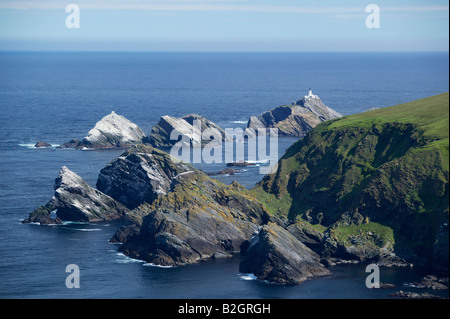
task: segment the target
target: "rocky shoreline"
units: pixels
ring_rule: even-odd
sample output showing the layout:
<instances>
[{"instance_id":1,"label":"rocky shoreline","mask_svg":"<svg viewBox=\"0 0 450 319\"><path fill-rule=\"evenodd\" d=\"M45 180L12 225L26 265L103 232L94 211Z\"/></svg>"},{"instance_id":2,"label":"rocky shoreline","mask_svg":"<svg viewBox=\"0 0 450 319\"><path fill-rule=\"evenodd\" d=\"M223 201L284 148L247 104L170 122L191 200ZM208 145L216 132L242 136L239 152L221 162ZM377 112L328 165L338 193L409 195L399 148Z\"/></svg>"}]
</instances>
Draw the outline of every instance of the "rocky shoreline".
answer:
<instances>
[{"instance_id":1,"label":"rocky shoreline","mask_svg":"<svg viewBox=\"0 0 450 319\"><path fill-rule=\"evenodd\" d=\"M226 185L211 176L218 174L233 174L238 171L233 168L247 166L252 163L229 163L224 171L207 174L189 164L180 161L154 146L166 146L168 130L161 121L153 131L151 146L131 122L112 113L97 124L88 136L96 137L66 144L77 147L89 145L102 148L127 146L124 152L101 170L95 187L90 186L80 176L63 166L55 181L55 194L46 204L33 211L22 223L59 224L64 221L95 222L122 219L124 224L111 239L111 243L121 243L119 251L130 257L161 266L179 266L196 263L213 258L226 258L238 254L242 255L239 271L254 274L258 279L280 284L299 284L309 279L331 275L329 267L349 263L375 263L383 267L427 267L432 260L440 268L448 258L448 242L448 204L445 212L445 201L437 208L431 207L437 222L427 226L416 215L415 203L395 201L397 197L409 199L408 187L387 188L385 174L402 180L398 183L423 183L413 189L420 194L425 193L424 187L430 185L439 192L442 187L448 191L448 174L428 176L427 171L439 170L440 159L433 154L419 169L410 170L409 158L404 157L410 149L421 147L427 143L413 125L403 125L396 122L369 127L364 126L327 129L326 125L341 124L340 120L324 123L290 148L282 158L275 174L267 175L255 188L248 190L236 182ZM448 282L429 276L414 286L429 289L448 289ZM310 94L309 98L298 104L325 121L325 115L309 105L310 100L318 100ZM433 232L412 233L410 217L414 216L417 229L433 228ZM416 238L424 247L410 247L407 240ZM417 298L421 296L400 292L392 297ZM400 138L402 149L391 150L389 146ZM190 115L182 120L188 124L199 116ZM392 217L386 216L386 211L403 213ZM432 238L437 244L430 249L427 244ZM115 132L112 127L121 128L110 137L104 132ZM165 118L163 123L180 122ZM213 127L211 123L203 121L202 125ZM390 227L394 220L397 228ZM400 165L404 166L402 170L395 169Z\"/></svg>"}]
</instances>

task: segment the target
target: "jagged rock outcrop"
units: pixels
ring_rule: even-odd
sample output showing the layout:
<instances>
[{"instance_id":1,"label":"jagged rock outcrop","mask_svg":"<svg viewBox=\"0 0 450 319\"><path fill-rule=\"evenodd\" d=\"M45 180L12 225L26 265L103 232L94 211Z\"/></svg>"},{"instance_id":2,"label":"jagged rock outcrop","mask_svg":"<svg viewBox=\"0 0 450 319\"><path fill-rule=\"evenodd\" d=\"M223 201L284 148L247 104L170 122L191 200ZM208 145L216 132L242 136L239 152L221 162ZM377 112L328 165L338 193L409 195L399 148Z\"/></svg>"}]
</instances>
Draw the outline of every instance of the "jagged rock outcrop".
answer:
<instances>
[{"instance_id":1,"label":"jagged rock outcrop","mask_svg":"<svg viewBox=\"0 0 450 319\"><path fill-rule=\"evenodd\" d=\"M269 128L278 128L278 136L285 136L302 137L313 128L322 122L341 117L342 115L325 105L317 95L313 95L310 90L310 94L295 103L291 105L285 105L277 107L258 116L251 116L246 127L253 130Z\"/></svg>"},{"instance_id":2,"label":"jagged rock outcrop","mask_svg":"<svg viewBox=\"0 0 450 319\"><path fill-rule=\"evenodd\" d=\"M158 196L164 195L170 190L172 182L181 174L187 173L196 169L191 165L186 163L177 161L168 154L164 152L147 145L136 145L131 147L101 170L96 185L97 189L110 196L123 204L128 208L133 209L145 202L150 203L154 201Z\"/></svg>"},{"instance_id":3,"label":"jagged rock outcrop","mask_svg":"<svg viewBox=\"0 0 450 319\"><path fill-rule=\"evenodd\" d=\"M104 117L96 123L95 127L88 132L87 136L80 141L75 139L61 145L59 148L94 149L101 148L125 148L135 144L140 144L145 136L145 134L138 126L122 116L117 114L113 111L108 115Z\"/></svg>"},{"instance_id":4,"label":"jagged rock outcrop","mask_svg":"<svg viewBox=\"0 0 450 319\"><path fill-rule=\"evenodd\" d=\"M189 173L180 175L174 179L171 191L165 195L159 197L151 204L143 204L132 212L129 218L130 225L122 227L110 241L115 242L123 242L119 250L128 256L144 260L149 263L165 266L192 264L207 259L229 257L234 254L240 252L240 247L247 240L260 224L267 222L269 217L265 209L255 198L251 197L243 187L236 183L227 186L199 171L195 170Z\"/></svg>"},{"instance_id":5,"label":"jagged rock outcrop","mask_svg":"<svg viewBox=\"0 0 450 319\"><path fill-rule=\"evenodd\" d=\"M178 134L182 136L181 141L186 142L186 144L196 147L201 147L207 145L212 146L220 144L224 141L230 139L223 129L207 119L197 114L190 114L180 118L176 118L168 115L162 116L158 124L153 127L151 132L145 140L145 142L155 147L168 148L173 146L179 140L171 140L171 133L176 131L175 138L179 138ZM208 129L214 129L215 133L216 133L211 141L211 137L202 136L202 132L204 132ZM194 121L198 121L200 125L194 125Z\"/></svg>"},{"instance_id":6,"label":"jagged rock outcrop","mask_svg":"<svg viewBox=\"0 0 450 319\"><path fill-rule=\"evenodd\" d=\"M122 218L130 211L120 203L88 185L80 176L63 166L60 171L58 177L56 178L54 187L55 191L53 198L45 205L40 207L31 213L28 218L23 221L23 223L59 224L63 221L86 222L94 222L105 221ZM52 218L51 213L55 211L55 218Z\"/></svg>"},{"instance_id":7,"label":"jagged rock outcrop","mask_svg":"<svg viewBox=\"0 0 450 319\"><path fill-rule=\"evenodd\" d=\"M287 230L273 223L262 226L255 232L249 241L248 247L240 264L240 272L245 273L252 273L259 279L282 284L298 284L308 279L331 275L330 271L320 263L320 259L318 255L307 247Z\"/></svg>"}]
</instances>

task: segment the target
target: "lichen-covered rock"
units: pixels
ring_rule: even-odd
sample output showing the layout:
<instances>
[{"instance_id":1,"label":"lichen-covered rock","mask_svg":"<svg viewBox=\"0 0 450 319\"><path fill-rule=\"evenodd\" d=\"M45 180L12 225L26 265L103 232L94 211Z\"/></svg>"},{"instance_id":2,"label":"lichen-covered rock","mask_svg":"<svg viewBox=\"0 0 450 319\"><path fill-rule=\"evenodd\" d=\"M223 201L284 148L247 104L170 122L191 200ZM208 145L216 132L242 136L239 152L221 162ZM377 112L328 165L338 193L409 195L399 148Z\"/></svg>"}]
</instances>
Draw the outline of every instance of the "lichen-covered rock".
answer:
<instances>
[{"instance_id":1,"label":"lichen-covered rock","mask_svg":"<svg viewBox=\"0 0 450 319\"><path fill-rule=\"evenodd\" d=\"M51 200L44 205L39 207L29 214L29 217L23 220L22 223L35 223L43 225L45 225L62 224L63 222L60 218L51 216L52 212L56 209L57 202L53 197Z\"/></svg>"},{"instance_id":2,"label":"lichen-covered rock","mask_svg":"<svg viewBox=\"0 0 450 319\"><path fill-rule=\"evenodd\" d=\"M248 247L240 264L240 272L247 273L252 273L259 279L281 284L298 284L308 279L331 275L330 271L320 263L320 259L318 255L307 247L287 230L273 223L262 226L255 232L249 241Z\"/></svg>"},{"instance_id":3,"label":"lichen-covered rock","mask_svg":"<svg viewBox=\"0 0 450 319\"><path fill-rule=\"evenodd\" d=\"M94 222L105 221L122 218L126 215L128 209L115 200L90 186L79 176L64 166L60 170L58 177L56 178L54 187L55 191L53 198L45 205L40 207L31 213L29 217L22 222L26 223L58 224L63 221L86 222ZM57 218L52 219L51 212L55 211Z\"/></svg>"},{"instance_id":4,"label":"lichen-covered rock","mask_svg":"<svg viewBox=\"0 0 450 319\"><path fill-rule=\"evenodd\" d=\"M165 266L190 264L211 258L229 256L239 252L241 246L251 235L261 223L267 222L268 216L263 206L236 183L229 186L223 184L199 171L194 171L187 174L179 175L174 183L173 189L165 195L159 197L151 204L143 204L132 212L129 219L136 223L121 228L112 239L113 242L123 242L119 249L128 256L144 260L147 262Z\"/></svg>"},{"instance_id":5,"label":"lichen-covered rock","mask_svg":"<svg viewBox=\"0 0 450 319\"><path fill-rule=\"evenodd\" d=\"M186 163L175 160L168 154L164 152L147 145L136 145L131 147L101 170L96 185L97 189L110 196L123 204L128 208L133 209L146 202L149 203L153 202L158 196L166 194L170 189L174 179L181 174L196 170L194 167Z\"/></svg>"}]
</instances>

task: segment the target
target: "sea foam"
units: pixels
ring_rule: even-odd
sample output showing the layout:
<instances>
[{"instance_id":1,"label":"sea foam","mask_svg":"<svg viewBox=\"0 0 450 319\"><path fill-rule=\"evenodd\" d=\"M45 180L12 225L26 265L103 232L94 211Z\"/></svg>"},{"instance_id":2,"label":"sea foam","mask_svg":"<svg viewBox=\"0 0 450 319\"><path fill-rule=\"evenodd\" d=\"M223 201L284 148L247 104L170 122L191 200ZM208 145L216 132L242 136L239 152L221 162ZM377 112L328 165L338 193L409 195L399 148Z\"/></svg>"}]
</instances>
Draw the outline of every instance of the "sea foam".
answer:
<instances>
[{"instance_id":1,"label":"sea foam","mask_svg":"<svg viewBox=\"0 0 450 319\"><path fill-rule=\"evenodd\" d=\"M252 273L239 273L238 275L242 280L246 280L248 281L253 280L257 280L257 277Z\"/></svg>"}]
</instances>

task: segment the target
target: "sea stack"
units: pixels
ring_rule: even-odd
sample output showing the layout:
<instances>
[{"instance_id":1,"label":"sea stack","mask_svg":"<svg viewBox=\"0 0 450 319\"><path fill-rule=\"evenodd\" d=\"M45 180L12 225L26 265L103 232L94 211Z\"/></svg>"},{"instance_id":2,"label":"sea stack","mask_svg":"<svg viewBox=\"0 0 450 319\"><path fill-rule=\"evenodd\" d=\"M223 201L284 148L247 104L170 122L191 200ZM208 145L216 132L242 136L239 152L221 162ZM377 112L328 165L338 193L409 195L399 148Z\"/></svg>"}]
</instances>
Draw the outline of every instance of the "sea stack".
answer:
<instances>
[{"instance_id":1,"label":"sea stack","mask_svg":"<svg viewBox=\"0 0 450 319\"><path fill-rule=\"evenodd\" d=\"M78 175L66 167L62 166L54 184L55 193L51 200L45 205L38 208L31 213L22 223L59 224L63 221L84 222L92 222L107 221L122 218L130 211L125 206L99 191L90 186ZM56 212L55 217L51 216L51 212Z\"/></svg>"},{"instance_id":2,"label":"sea stack","mask_svg":"<svg viewBox=\"0 0 450 319\"><path fill-rule=\"evenodd\" d=\"M146 134L135 124L124 117L112 111L110 114L104 117L98 122L96 124L81 141L76 140L72 140L60 146L60 148L93 149L114 148L126 148L135 144L141 143Z\"/></svg>"},{"instance_id":3,"label":"sea stack","mask_svg":"<svg viewBox=\"0 0 450 319\"><path fill-rule=\"evenodd\" d=\"M323 122L343 116L334 110L326 106L322 101L319 96L313 94L310 88L307 95L291 105L283 105L266 112L265 112L258 116L251 116L246 127L253 130L271 128L278 128L278 136L283 136L302 137L313 128L322 122Z\"/></svg>"},{"instance_id":4,"label":"sea stack","mask_svg":"<svg viewBox=\"0 0 450 319\"><path fill-rule=\"evenodd\" d=\"M151 132L145 142L155 147L164 148L169 148L179 141L171 139L171 134L176 131L179 136L175 135L175 137L182 137L181 141L183 141L194 147L202 147L207 145L212 146L218 145L225 141L230 139L223 129L211 121L197 114L189 114L180 118L176 118L168 115L162 116L158 124L153 127ZM215 133L213 139L207 138L206 140L201 134L210 128ZM200 125L196 125L197 122Z\"/></svg>"}]
</instances>

